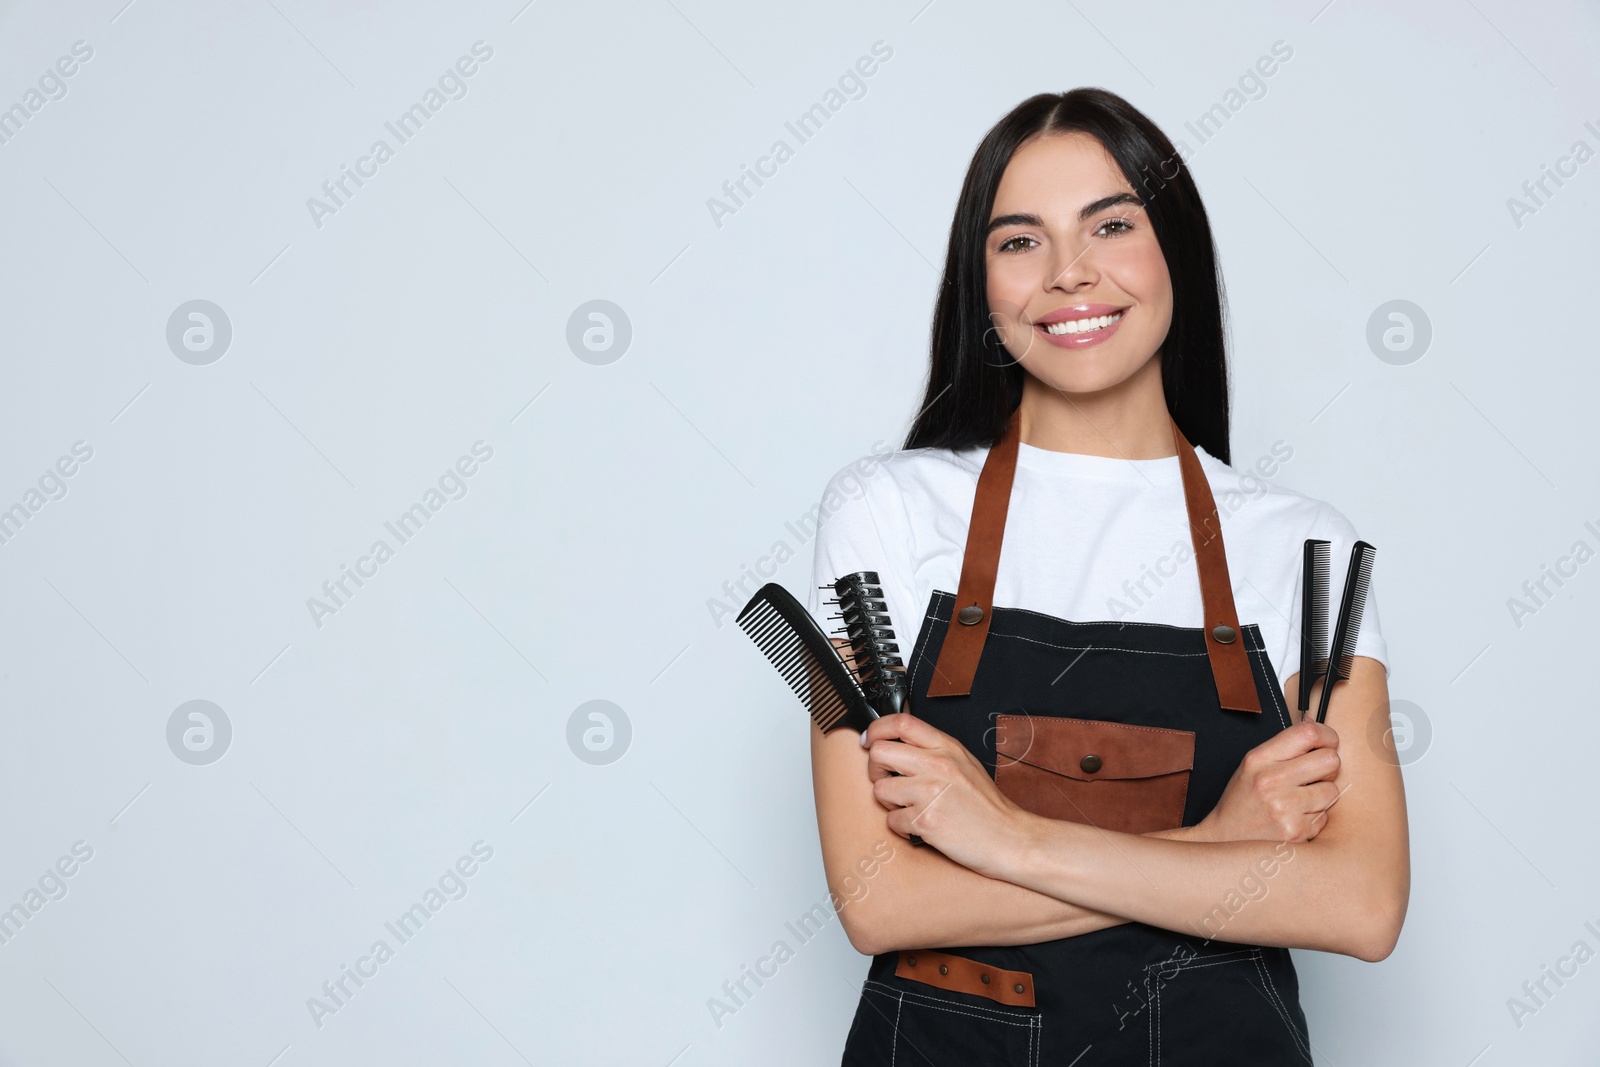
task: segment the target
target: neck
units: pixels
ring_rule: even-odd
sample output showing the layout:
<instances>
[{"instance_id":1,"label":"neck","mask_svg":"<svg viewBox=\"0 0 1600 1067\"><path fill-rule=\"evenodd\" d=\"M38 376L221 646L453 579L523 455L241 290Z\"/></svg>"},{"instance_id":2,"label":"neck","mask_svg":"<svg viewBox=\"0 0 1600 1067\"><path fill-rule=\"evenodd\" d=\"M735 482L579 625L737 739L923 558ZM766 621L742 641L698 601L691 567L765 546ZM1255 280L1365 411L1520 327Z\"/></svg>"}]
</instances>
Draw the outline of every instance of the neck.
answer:
<instances>
[{"instance_id":1,"label":"neck","mask_svg":"<svg viewBox=\"0 0 1600 1067\"><path fill-rule=\"evenodd\" d=\"M1042 449L1124 459L1156 459L1177 455L1171 420L1162 388L1159 356L1154 356L1129 378L1111 388L1092 393L1069 393L1050 387L1031 374L1025 374L1019 425L1021 442Z\"/></svg>"}]
</instances>

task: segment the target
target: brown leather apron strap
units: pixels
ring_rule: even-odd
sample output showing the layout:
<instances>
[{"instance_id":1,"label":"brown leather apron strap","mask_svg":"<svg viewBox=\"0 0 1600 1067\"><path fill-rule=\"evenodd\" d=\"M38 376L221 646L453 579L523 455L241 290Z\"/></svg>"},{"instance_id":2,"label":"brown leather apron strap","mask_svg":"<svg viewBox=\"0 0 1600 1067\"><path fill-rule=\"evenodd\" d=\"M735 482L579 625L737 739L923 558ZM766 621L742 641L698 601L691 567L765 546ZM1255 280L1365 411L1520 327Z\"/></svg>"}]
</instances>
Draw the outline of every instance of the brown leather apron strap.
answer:
<instances>
[{"instance_id":1,"label":"brown leather apron strap","mask_svg":"<svg viewBox=\"0 0 1600 1067\"><path fill-rule=\"evenodd\" d=\"M1178 451L1192 543L1194 547L1203 603L1205 640L1221 708L1260 713L1261 707L1235 607L1219 516L1214 497L1198 457L1174 420L1172 427Z\"/></svg>"},{"instance_id":2,"label":"brown leather apron strap","mask_svg":"<svg viewBox=\"0 0 1600 1067\"><path fill-rule=\"evenodd\" d=\"M978 481L953 613L928 691L928 696L968 695L990 624L993 593L1020 441L1020 406L1012 415L1000 440L990 449Z\"/></svg>"},{"instance_id":3,"label":"brown leather apron strap","mask_svg":"<svg viewBox=\"0 0 1600 1067\"><path fill-rule=\"evenodd\" d=\"M969 695L990 623L998 564L1020 440L1020 407L1012 413L1001 439L990 449L978 481L954 608L927 692L928 697ZM1261 709L1233 599L1218 511L1206 476L1190 443L1172 421L1204 608L1204 633L1221 708L1259 713Z\"/></svg>"}]
</instances>

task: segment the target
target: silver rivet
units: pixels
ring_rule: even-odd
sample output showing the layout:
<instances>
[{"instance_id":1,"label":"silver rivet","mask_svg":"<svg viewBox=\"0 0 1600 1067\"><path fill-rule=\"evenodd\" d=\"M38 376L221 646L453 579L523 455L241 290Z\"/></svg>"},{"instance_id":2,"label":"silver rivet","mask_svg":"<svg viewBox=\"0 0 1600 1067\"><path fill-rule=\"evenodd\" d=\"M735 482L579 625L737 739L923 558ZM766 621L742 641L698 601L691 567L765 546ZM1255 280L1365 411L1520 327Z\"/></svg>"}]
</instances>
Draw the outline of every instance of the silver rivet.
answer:
<instances>
[{"instance_id":1,"label":"silver rivet","mask_svg":"<svg viewBox=\"0 0 1600 1067\"><path fill-rule=\"evenodd\" d=\"M957 615L958 621L965 625L974 625L982 621L984 617L984 610L976 605L970 605L961 609Z\"/></svg>"},{"instance_id":2,"label":"silver rivet","mask_svg":"<svg viewBox=\"0 0 1600 1067\"><path fill-rule=\"evenodd\" d=\"M1219 643L1230 644L1236 640L1237 634L1233 628L1225 624L1219 624L1213 628L1212 633L1213 638Z\"/></svg>"}]
</instances>

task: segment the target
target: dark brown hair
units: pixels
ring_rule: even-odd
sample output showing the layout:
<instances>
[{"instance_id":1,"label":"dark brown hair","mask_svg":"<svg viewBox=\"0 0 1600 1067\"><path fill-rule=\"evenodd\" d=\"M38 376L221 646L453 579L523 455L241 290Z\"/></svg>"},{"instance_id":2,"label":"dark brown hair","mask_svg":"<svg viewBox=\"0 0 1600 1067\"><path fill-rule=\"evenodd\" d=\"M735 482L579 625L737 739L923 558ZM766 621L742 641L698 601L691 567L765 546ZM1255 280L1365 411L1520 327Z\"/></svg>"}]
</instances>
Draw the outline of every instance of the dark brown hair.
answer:
<instances>
[{"instance_id":1,"label":"dark brown hair","mask_svg":"<svg viewBox=\"0 0 1600 1067\"><path fill-rule=\"evenodd\" d=\"M1065 93L1036 95L1018 105L985 135L970 164L958 200L933 320L928 383L920 412L909 431L903 448L993 446L1021 399L1024 371L993 335L987 301L984 247L995 194L1009 160L1020 145L1042 134L1085 132L1102 143L1144 203L1145 213L1166 259L1173 290L1172 322L1162 346L1162 375L1167 408L1188 440L1224 462L1230 462L1228 381L1225 349L1223 288L1208 219L1191 174L1171 142L1146 116L1121 97L1101 88L1080 88Z\"/></svg>"}]
</instances>

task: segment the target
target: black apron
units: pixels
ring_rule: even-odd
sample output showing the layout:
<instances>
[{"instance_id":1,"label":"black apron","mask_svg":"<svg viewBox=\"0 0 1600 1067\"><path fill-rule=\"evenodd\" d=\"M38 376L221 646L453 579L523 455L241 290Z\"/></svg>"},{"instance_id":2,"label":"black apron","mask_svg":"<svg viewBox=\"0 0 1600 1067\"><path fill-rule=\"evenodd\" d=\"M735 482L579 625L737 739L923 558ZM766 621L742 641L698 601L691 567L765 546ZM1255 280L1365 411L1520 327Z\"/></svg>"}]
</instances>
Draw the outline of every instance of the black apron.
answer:
<instances>
[{"instance_id":1,"label":"black apron","mask_svg":"<svg viewBox=\"0 0 1600 1067\"><path fill-rule=\"evenodd\" d=\"M1192 447L1173 423L1205 611L1204 625L1196 628L1139 622L1075 621L991 603L1019 436L1019 409L988 456L979 480L957 594L934 589L909 659L910 712L958 739L995 775L997 719L1004 715L1069 718L1193 733L1193 757L1180 824L1195 825L1212 810L1245 753L1292 723L1258 626L1238 624L1214 498ZM1295 969L1287 949L1219 941L1135 921L1080 935L1027 945L886 952L873 957L846 1043L842 1067L1142 1065L1286 1065L1312 1062ZM1194 918L1195 928L1218 934L1235 911L1219 899L1220 911Z\"/></svg>"}]
</instances>

